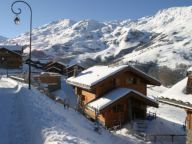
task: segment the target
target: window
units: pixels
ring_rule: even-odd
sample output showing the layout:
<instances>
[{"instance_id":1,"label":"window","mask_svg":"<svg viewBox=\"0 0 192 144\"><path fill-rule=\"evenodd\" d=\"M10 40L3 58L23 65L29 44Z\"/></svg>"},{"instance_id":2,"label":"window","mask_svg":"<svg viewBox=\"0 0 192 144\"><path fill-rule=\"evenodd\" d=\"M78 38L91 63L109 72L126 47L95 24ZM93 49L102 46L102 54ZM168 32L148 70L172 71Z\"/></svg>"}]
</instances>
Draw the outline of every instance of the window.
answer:
<instances>
[{"instance_id":1,"label":"window","mask_svg":"<svg viewBox=\"0 0 192 144\"><path fill-rule=\"evenodd\" d=\"M126 81L127 84L136 84L137 83L137 79L132 77L131 78L127 78Z\"/></svg>"},{"instance_id":2,"label":"window","mask_svg":"<svg viewBox=\"0 0 192 144\"><path fill-rule=\"evenodd\" d=\"M116 105L113 107L113 112L115 113L119 112L123 112L124 110L124 109L123 105L118 105L120 104Z\"/></svg>"}]
</instances>

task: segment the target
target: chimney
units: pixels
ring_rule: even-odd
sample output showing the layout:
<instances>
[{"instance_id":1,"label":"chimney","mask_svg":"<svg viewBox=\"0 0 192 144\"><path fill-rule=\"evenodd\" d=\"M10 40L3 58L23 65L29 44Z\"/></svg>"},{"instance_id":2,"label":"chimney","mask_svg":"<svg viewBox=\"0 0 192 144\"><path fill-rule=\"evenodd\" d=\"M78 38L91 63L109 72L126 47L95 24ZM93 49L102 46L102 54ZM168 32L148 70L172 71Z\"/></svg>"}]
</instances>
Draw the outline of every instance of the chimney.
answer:
<instances>
[{"instance_id":1,"label":"chimney","mask_svg":"<svg viewBox=\"0 0 192 144\"><path fill-rule=\"evenodd\" d=\"M78 73L77 74L78 70L77 66L74 66L74 72L73 76L76 77Z\"/></svg>"},{"instance_id":2,"label":"chimney","mask_svg":"<svg viewBox=\"0 0 192 144\"><path fill-rule=\"evenodd\" d=\"M188 77L186 89L186 94L192 94L192 67L190 67L187 71L187 77Z\"/></svg>"}]
</instances>

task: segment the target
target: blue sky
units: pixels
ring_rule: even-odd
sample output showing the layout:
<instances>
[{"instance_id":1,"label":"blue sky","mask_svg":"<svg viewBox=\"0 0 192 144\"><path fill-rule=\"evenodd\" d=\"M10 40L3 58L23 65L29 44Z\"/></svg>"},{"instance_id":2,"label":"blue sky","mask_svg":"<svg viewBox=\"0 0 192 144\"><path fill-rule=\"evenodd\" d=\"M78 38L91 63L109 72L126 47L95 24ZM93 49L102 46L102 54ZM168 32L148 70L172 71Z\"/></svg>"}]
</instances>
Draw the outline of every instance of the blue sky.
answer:
<instances>
[{"instance_id":1,"label":"blue sky","mask_svg":"<svg viewBox=\"0 0 192 144\"><path fill-rule=\"evenodd\" d=\"M102 21L116 20L131 19L137 19L146 16L154 15L158 10L171 7L178 6L188 6L192 5L192 0L26 0L31 6L33 10L33 27L37 27L42 25L56 20L65 18L74 20L91 19ZM11 11L10 7L14 0L1 0L0 7L0 35L8 37L13 37L18 35L29 30L29 11L26 6L22 4L17 5L22 9L22 13L20 17L21 19L21 24L17 26L13 24L14 15Z\"/></svg>"}]
</instances>

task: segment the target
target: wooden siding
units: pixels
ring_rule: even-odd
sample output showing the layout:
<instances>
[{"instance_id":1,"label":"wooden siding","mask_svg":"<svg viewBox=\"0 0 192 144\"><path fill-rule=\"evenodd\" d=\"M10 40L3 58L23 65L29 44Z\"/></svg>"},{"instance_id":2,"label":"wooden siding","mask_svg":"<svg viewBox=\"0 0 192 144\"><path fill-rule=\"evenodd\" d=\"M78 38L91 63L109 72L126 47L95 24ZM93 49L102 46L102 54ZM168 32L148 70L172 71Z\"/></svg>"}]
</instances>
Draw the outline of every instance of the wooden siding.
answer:
<instances>
[{"instance_id":1,"label":"wooden siding","mask_svg":"<svg viewBox=\"0 0 192 144\"><path fill-rule=\"evenodd\" d=\"M121 71L123 72L119 73L118 74L103 81L97 85L92 88L96 90L96 94L98 98L107 92L115 88L121 87L125 87L128 88L133 89L145 95L146 95L147 91L147 85L145 81L141 78L131 72L127 71ZM128 80L131 80L132 78L133 82L132 82Z\"/></svg>"},{"instance_id":2,"label":"wooden siding","mask_svg":"<svg viewBox=\"0 0 192 144\"><path fill-rule=\"evenodd\" d=\"M113 78L109 78L111 79L106 79L108 80L101 82L103 83L98 84L96 88L95 89L97 98L98 97L100 97L107 92L115 88L115 82L114 84L115 79Z\"/></svg>"},{"instance_id":3,"label":"wooden siding","mask_svg":"<svg viewBox=\"0 0 192 144\"><path fill-rule=\"evenodd\" d=\"M48 89L51 91L53 91L57 90L61 88L61 76L45 76L41 75L43 76L39 75L41 76L34 76L34 80L38 82L44 83L48 85Z\"/></svg>"},{"instance_id":4,"label":"wooden siding","mask_svg":"<svg viewBox=\"0 0 192 144\"><path fill-rule=\"evenodd\" d=\"M5 49L0 49L0 67L16 68L20 68L18 67L22 66L22 56L20 55ZM4 60L1 59L5 58L4 59Z\"/></svg>"},{"instance_id":5,"label":"wooden siding","mask_svg":"<svg viewBox=\"0 0 192 144\"><path fill-rule=\"evenodd\" d=\"M96 95L93 93L83 90L81 90L81 95L84 96L84 104L86 104L90 102L96 98Z\"/></svg>"},{"instance_id":6,"label":"wooden siding","mask_svg":"<svg viewBox=\"0 0 192 144\"><path fill-rule=\"evenodd\" d=\"M187 112L186 125L188 130L192 130L192 110L187 110Z\"/></svg>"},{"instance_id":7,"label":"wooden siding","mask_svg":"<svg viewBox=\"0 0 192 144\"><path fill-rule=\"evenodd\" d=\"M192 75L189 75L188 78L186 90L187 95L188 94L192 94Z\"/></svg>"},{"instance_id":8,"label":"wooden siding","mask_svg":"<svg viewBox=\"0 0 192 144\"><path fill-rule=\"evenodd\" d=\"M140 92L145 95L146 95L147 87L146 87L147 85L145 81L141 78L131 72L127 71L128 72L125 72L120 75L116 78L116 87L124 87L136 90L136 91Z\"/></svg>"}]
</instances>

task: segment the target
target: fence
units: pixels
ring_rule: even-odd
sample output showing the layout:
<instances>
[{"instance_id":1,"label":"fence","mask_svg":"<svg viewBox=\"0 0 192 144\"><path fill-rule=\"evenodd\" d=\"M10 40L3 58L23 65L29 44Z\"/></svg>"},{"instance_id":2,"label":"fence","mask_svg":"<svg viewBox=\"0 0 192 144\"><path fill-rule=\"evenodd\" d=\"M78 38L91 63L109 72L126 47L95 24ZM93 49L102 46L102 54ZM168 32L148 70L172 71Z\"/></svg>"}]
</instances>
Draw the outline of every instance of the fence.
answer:
<instances>
[{"instance_id":1,"label":"fence","mask_svg":"<svg viewBox=\"0 0 192 144\"><path fill-rule=\"evenodd\" d=\"M170 142L170 144L178 144L176 143L180 144L184 141L186 141L186 135L182 134L181 135L171 134L159 134L153 135L147 134L145 137L145 141L151 141L157 143L164 143L168 144L166 143Z\"/></svg>"}]
</instances>

